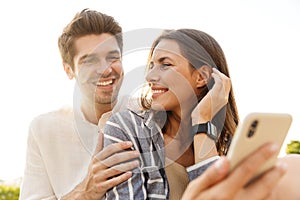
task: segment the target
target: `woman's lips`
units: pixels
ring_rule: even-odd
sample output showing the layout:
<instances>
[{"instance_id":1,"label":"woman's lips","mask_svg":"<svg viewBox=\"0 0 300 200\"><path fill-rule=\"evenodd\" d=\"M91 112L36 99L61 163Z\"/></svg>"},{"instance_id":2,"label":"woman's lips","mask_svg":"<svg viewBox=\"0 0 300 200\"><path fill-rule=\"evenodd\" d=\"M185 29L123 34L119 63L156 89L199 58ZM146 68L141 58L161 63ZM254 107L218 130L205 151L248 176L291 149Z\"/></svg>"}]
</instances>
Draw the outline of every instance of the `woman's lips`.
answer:
<instances>
[{"instance_id":1,"label":"woman's lips","mask_svg":"<svg viewBox=\"0 0 300 200\"><path fill-rule=\"evenodd\" d=\"M156 87L151 87L152 93L152 98L156 98L161 95L168 91L168 88Z\"/></svg>"}]
</instances>

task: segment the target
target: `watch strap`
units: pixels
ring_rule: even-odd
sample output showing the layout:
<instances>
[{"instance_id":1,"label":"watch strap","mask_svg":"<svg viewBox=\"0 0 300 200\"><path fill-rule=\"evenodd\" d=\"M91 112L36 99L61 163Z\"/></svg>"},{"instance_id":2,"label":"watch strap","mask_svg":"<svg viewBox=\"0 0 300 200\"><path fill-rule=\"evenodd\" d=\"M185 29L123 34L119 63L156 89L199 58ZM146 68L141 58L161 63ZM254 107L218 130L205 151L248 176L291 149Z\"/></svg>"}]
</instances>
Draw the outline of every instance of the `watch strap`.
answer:
<instances>
[{"instance_id":1,"label":"watch strap","mask_svg":"<svg viewBox=\"0 0 300 200\"><path fill-rule=\"evenodd\" d=\"M215 141L217 141L218 137L217 130L216 126L210 122L205 122L207 123L203 123L195 125L192 127L193 133L194 135L199 134L206 134L207 136Z\"/></svg>"}]
</instances>

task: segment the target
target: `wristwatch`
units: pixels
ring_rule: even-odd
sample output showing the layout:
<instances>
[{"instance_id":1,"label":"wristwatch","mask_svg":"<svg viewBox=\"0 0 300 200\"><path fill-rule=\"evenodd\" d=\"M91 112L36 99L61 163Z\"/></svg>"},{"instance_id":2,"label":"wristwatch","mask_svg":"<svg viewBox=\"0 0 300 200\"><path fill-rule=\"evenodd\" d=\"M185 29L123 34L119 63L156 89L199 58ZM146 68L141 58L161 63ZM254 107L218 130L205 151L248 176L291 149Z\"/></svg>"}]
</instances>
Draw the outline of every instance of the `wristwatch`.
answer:
<instances>
[{"instance_id":1,"label":"wristwatch","mask_svg":"<svg viewBox=\"0 0 300 200\"><path fill-rule=\"evenodd\" d=\"M217 129L216 126L209 121L208 122L194 125L192 128L193 132L194 135L198 134L202 134L202 133L207 135L210 138L215 141L217 141L218 137Z\"/></svg>"}]
</instances>

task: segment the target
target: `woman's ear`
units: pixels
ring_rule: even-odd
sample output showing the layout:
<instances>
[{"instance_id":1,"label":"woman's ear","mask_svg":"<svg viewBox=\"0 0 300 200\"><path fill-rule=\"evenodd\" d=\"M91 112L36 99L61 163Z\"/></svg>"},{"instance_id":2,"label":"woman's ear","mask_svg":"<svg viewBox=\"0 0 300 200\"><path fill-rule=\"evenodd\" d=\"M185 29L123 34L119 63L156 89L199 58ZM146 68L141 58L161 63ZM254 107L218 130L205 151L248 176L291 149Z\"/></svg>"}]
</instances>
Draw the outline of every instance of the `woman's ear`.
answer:
<instances>
[{"instance_id":1,"label":"woman's ear","mask_svg":"<svg viewBox=\"0 0 300 200\"><path fill-rule=\"evenodd\" d=\"M199 88L205 86L209 81L211 77L212 72L212 68L210 66L205 65L201 66L199 69L195 70L199 73L196 74L198 75L197 78L196 82L197 80L196 86Z\"/></svg>"},{"instance_id":2,"label":"woman's ear","mask_svg":"<svg viewBox=\"0 0 300 200\"><path fill-rule=\"evenodd\" d=\"M65 63L63 63L64 70L66 73L69 79L72 80L74 77L74 73L72 68L69 64Z\"/></svg>"}]
</instances>

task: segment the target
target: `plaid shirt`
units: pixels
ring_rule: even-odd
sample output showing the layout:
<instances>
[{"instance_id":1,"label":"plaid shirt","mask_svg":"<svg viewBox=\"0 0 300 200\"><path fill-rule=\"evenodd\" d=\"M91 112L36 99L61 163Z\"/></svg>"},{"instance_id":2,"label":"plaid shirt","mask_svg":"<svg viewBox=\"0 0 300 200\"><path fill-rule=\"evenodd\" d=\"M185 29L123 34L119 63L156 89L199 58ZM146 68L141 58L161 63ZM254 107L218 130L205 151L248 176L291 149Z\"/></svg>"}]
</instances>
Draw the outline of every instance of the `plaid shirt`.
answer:
<instances>
[{"instance_id":1,"label":"plaid shirt","mask_svg":"<svg viewBox=\"0 0 300 200\"><path fill-rule=\"evenodd\" d=\"M106 199L122 199L127 200L136 199L140 200L145 199L169 199L169 187L165 169L164 170L165 163L164 140L160 124L162 124L165 118L160 115L157 116L153 111L133 112L135 111L126 110L113 114L112 116L107 122L104 128L104 146L121 141L133 141L133 149L137 149L141 155L139 159L140 163L140 167L134 169L132 177L127 181L109 190L106 194ZM204 172L218 157L214 157L203 162L199 163L187 168L190 181Z\"/></svg>"}]
</instances>

